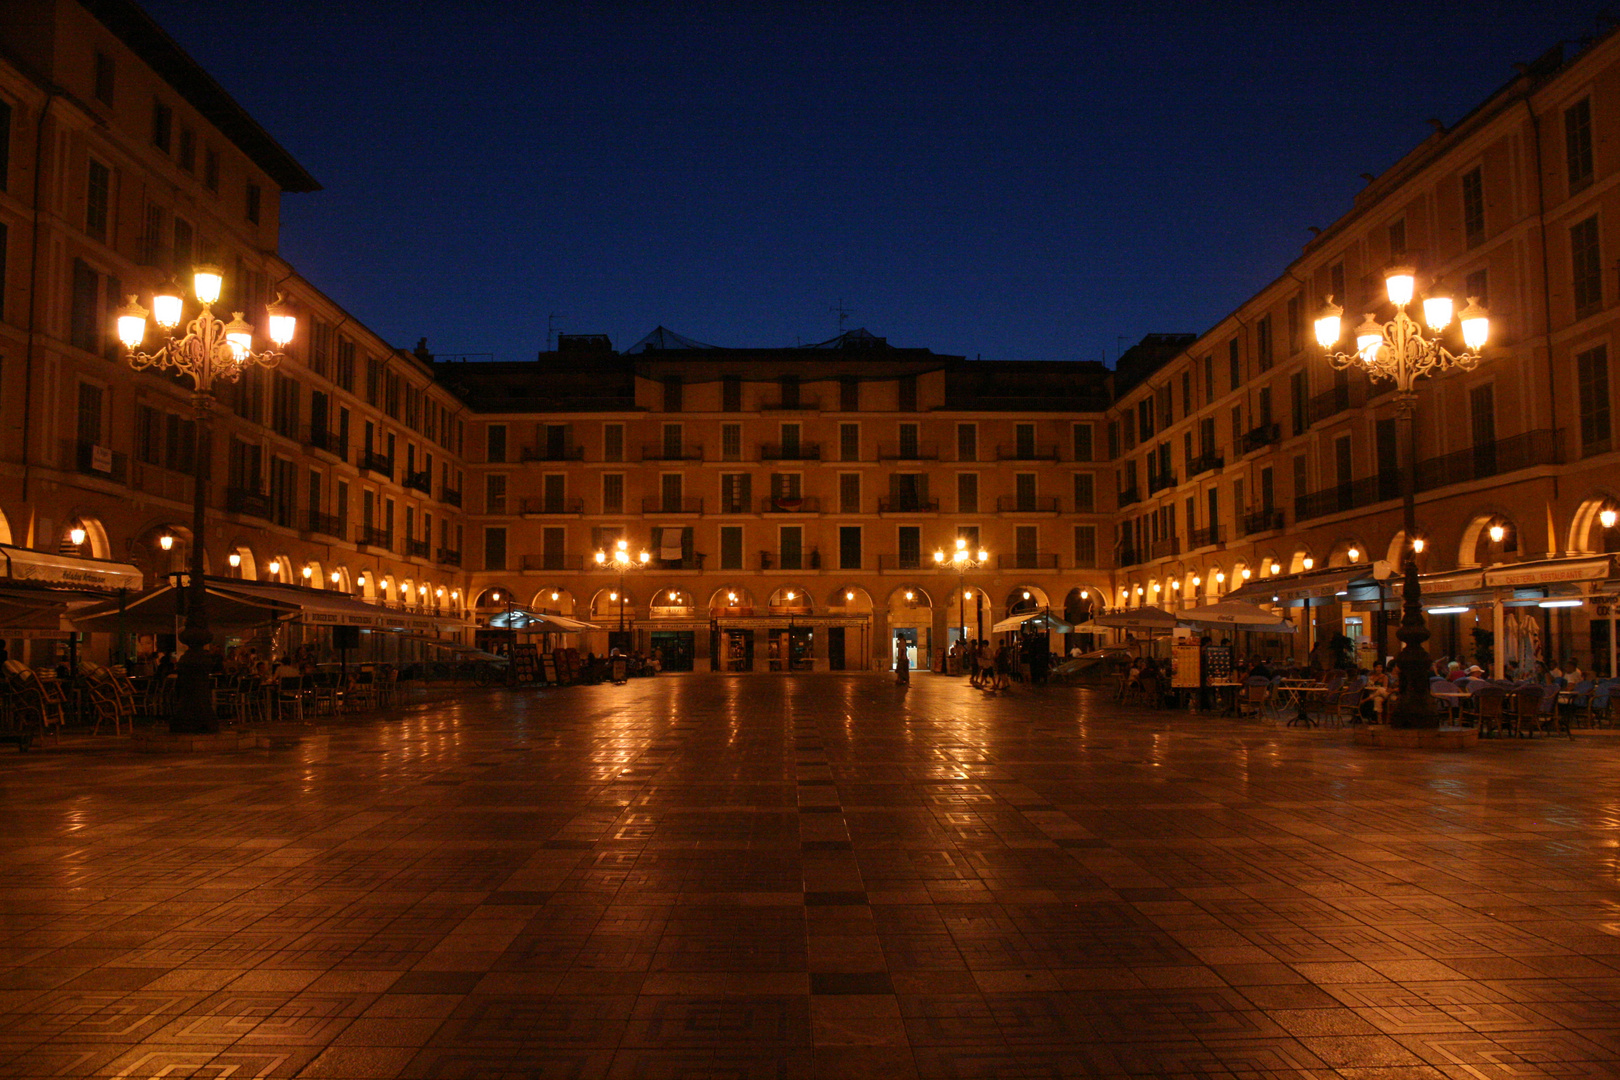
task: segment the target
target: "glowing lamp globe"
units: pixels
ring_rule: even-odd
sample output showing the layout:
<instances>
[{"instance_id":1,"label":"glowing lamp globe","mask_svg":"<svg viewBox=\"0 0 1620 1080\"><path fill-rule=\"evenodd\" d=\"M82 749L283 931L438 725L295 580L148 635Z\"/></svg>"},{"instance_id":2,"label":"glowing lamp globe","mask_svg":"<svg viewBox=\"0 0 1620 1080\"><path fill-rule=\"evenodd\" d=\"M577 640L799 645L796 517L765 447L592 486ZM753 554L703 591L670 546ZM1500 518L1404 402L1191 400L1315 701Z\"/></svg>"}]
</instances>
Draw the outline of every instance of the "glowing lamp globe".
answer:
<instances>
[{"instance_id":1,"label":"glowing lamp globe","mask_svg":"<svg viewBox=\"0 0 1620 1080\"><path fill-rule=\"evenodd\" d=\"M1341 339L1342 331L1342 322L1343 308L1333 302L1333 296L1329 294L1327 301L1315 322L1315 332L1318 343L1324 349L1328 349Z\"/></svg>"},{"instance_id":2,"label":"glowing lamp globe","mask_svg":"<svg viewBox=\"0 0 1620 1080\"><path fill-rule=\"evenodd\" d=\"M165 329L172 329L179 326L183 318L183 300L182 291L178 285L171 281L154 291L153 300L153 316L158 325Z\"/></svg>"},{"instance_id":3,"label":"glowing lamp globe","mask_svg":"<svg viewBox=\"0 0 1620 1080\"><path fill-rule=\"evenodd\" d=\"M197 300L204 305L211 305L217 302L221 294L223 277L222 272L218 267L210 264L200 264L193 270L193 287Z\"/></svg>"},{"instance_id":4,"label":"glowing lamp globe","mask_svg":"<svg viewBox=\"0 0 1620 1080\"><path fill-rule=\"evenodd\" d=\"M1370 315L1356 331L1356 342L1357 352L1364 363L1370 364L1375 361L1383 340L1383 329Z\"/></svg>"},{"instance_id":5,"label":"glowing lamp globe","mask_svg":"<svg viewBox=\"0 0 1620 1080\"><path fill-rule=\"evenodd\" d=\"M1467 305L1460 316L1462 330L1465 343L1470 349L1477 351L1486 344L1489 334L1489 320L1487 310L1478 304L1476 298L1470 297Z\"/></svg>"},{"instance_id":6,"label":"glowing lamp globe","mask_svg":"<svg viewBox=\"0 0 1620 1080\"><path fill-rule=\"evenodd\" d=\"M277 300L267 305L268 331L271 341L279 347L284 347L292 341L295 333L297 320L289 307L278 292Z\"/></svg>"},{"instance_id":7,"label":"glowing lamp globe","mask_svg":"<svg viewBox=\"0 0 1620 1080\"><path fill-rule=\"evenodd\" d=\"M1397 307L1405 307L1413 298L1415 286L1415 269L1409 266L1391 267L1386 273L1386 291L1389 301Z\"/></svg>"},{"instance_id":8,"label":"glowing lamp globe","mask_svg":"<svg viewBox=\"0 0 1620 1080\"><path fill-rule=\"evenodd\" d=\"M1303 559L1302 564L1304 570L1309 571L1314 567L1314 559L1308 556Z\"/></svg>"},{"instance_id":9,"label":"glowing lamp globe","mask_svg":"<svg viewBox=\"0 0 1620 1080\"><path fill-rule=\"evenodd\" d=\"M244 320L241 312L234 312L232 321L225 326L225 337L234 358L239 361L246 359L251 352L253 327Z\"/></svg>"},{"instance_id":10,"label":"glowing lamp globe","mask_svg":"<svg viewBox=\"0 0 1620 1080\"><path fill-rule=\"evenodd\" d=\"M232 552L228 557L228 562L231 567L235 568L239 568L243 559L240 554L236 552Z\"/></svg>"},{"instance_id":11,"label":"glowing lamp globe","mask_svg":"<svg viewBox=\"0 0 1620 1080\"><path fill-rule=\"evenodd\" d=\"M118 310L116 322L119 339L128 349L133 350L144 341L148 311L138 304L135 296L131 295L128 304Z\"/></svg>"},{"instance_id":12,"label":"glowing lamp globe","mask_svg":"<svg viewBox=\"0 0 1620 1080\"><path fill-rule=\"evenodd\" d=\"M1501 523L1490 525L1489 531L1489 535L1492 542L1498 543L1502 542L1506 534L1505 528Z\"/></svg>"},{"instance_id":13,"label":"glowing lamp globe","mask_svg":"<svg viewBox=\"0 0 1620 1080\"><path fill-rule=\"evenodd\" d=\"M1349 561L1353 563L1359 561L1360 553L1359 548L1353 546L1348 549L1347 554Z\"/></svg>"},{"instance_id":14,"label":"glowing lamp globe","mask_svg":"<svg viewBox=\"0 0 1620 1080\"><path fill-rule=\"evenodd\" d=\"M1599 512L1599 519L1602 526L1606 529L1614 528L1617 520L1620 516L1614 508L1606 508Z\"/></svg>"},{"instance_id":15,"label":"glowing lamp globe","mask_svg":"<svg viewBox=\"0 0 1620 1080\"><path fill-rule=\"evenodd\" d=\"M1423 301L1424 318L1428 326L1435 331L1443 330L1452 320L1454 307L1453 298L1442 290L1433 290Z\"/></svg>"},{"instance_id":16,"label":"glowing lamp globe","mask_svg":"<svg viewBox=\"0 0 1620 1080\"><path fill-rule=\"evenodd\" d=\"M87 533L83 527L79 526L74 526L69 531L69 539L74 546L81 546L85 541Z\"/></svg>"},{"instance_id":17,"label":"glowing lamp globe","mask_svg":"<svg viewBox=\"0 0 1620 1080\"><path fill-rule=\"evenodd\" d=\"M171 534L165 533L159 537L158 543L161 549L166 552L172 550L176 539Z\"/></svg>"}]
</instances>

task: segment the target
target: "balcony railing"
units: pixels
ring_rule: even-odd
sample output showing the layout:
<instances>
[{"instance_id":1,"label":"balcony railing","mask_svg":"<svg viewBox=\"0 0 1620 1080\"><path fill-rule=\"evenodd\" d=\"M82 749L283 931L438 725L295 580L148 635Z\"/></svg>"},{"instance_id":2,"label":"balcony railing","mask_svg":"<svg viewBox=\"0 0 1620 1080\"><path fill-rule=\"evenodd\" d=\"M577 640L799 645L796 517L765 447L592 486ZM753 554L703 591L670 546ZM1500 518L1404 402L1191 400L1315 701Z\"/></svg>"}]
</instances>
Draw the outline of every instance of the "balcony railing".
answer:
<instances>
[{"instance_id":1,"label":"balcony railing","mask_svg":"<svg viewBox=\"0 0 1620 1080\"><path fill-rule=\"evenodd\" d=\"M392 550L392 535L390 531L372 526L361 525L358 531L356 541L358 545Z\"/></svg>"},{"instance_id":2,"label":"balcony railing","mask_svg":"<svg viewBox=\"0 0 1620 1080\"><path fill-rule=\"evenodd\" d=\"M442 487L440 494L440 501L458 507L462 507L462 493L460 489Z\"/></svg>"},{"instance_id":3,"label":"balcony railing","mask_svg":"<svg viewBox=\"0 0 1620 1080\"><path fill-rule=\"evenodd\" d=\"M113 451L109 448L82 441L76 444L74 459L77 471L83 474L101 477L122 483L126 482L128 474L128 462L127 455Z\"/></svg>"},{"instance_id":4,"label":"balcony railing","mask_svg":"<svg viewBox=\"0 0 1620 1080\"><path fill-rule=\"evenodd\" d=\"M337 539L341 541L346 539L346 522L338 515L326 513L311 509L308 514L308 531Z\"/></svg>"},{"instance_id":5,"label":"balcony railing","mask_svg":"<svg viewBox=\"0 0 1620 1080\"><path fill-rule=\"evenodd\" d=\"M427 539L406 539L405 544L405 553L407 557L427 559L430 555L431 544Z\"/></svg>"},{"instance_id":6,"label":"balcony railing","mask_svg":"<svg viewBox=\"0 0 1620 1080\"><path fill-rule=\"evenodd\" d=\"M1047 444L1018 445L997 445L997 459L1003 461L1057 461L1059 457L1057 445Z\"/></svg>"},{"instance_id":7,"label":"balcony railing","mask_svg":"<svg viewBox=\"0 0 1620 1080\"><path fill-rule=\"evenodd\" d=\"M924 513L937 513L939 508L938 501L913 496L896 499L880 499L878 506L879 514Z\"/></svg>"},{"instance_id":8,"label":"balcony railing","mask_svg":"<svg viewBox=\"0 0 1620 1080\"><path fill-rule=\"evenodd\" d=\"M1269 423L1252 428L1243 435L1241 442L1243 452L1245 453L1262 448L1280 441L1282 431L1277 423Z\"/></svg>"},{"instance_id":9,"label":"balcony railing","mask_svg":"<svg viewBox=\"0 0 1620 1080\"><path fill-rule=\"evenodd\" d=\"M760 512L766 514L779 514L820 513L819 499L813 497L779 498L766 497L760 501Z\"/></svg>"},{"instance_id":10,"label":"balcony railing","mask_svg":"<svg viewBox=\"0 0 1620 1080\"><path fill-rule=\"evenodd\" d=\"M703 514L703 498L675 498L647 497L642 500L642 513L647 514L666 514L699 515Z\"/></svg>"},{"instance_id":11,"label":"balcony railing","mask_svg":"<svg viewBox=\"0 0 1620 1080\"><path fill-rule=\"evenodd\" d=\"M940 458L938 444L919 444L913 445L894 443L879 444L878 455L879 460L896 461L936 461Z\"/></svg>"},{"instance_id":12,"label":"balcony railing","mask_svg":"<svg viewBox=\"0 0 1620 1080\"><path fill-rule=\"evenodd\" d=\"M530 497L521 499L521 513L527 515L568 515L581 514L583 510L583 500L579 498L570 499L564 498Z\"/></svg>"},{"instance_id":13,"label":"balcony railing","mask_svg":"<svg viewBox=\"0 0 1620 1080\"><path fill-rule=\"evenodd\" d=\"M1133 487L1120 491L1118 498L1118 506L1122 508L1141 501L1141 494L1138 488Z\"/></svg>"},{"instance_id":14,"label":"balcony railing","mask_svg":"<svg viewBox=\"0 0 1620 1080\"><path fill-rule=\"evenodd\" d=\"M454 549L439 548L436 553L436 561L443 565L459 567L462 561L461 551Z\"/></svg>"},{"instance_id":15,"label":"balcony railing","mask_svg":"<svg viewBox=\"0 0 1620 1080\"><path fill-rule=\"evenodd\" d=\"M1541 429L1417 462L1416 490L1421 492L1452 484L1462 483L1527 468L1561 463L1556 429Z\"/></svg>"},{"instance_id":16,"label":"balcony railing","mask_svg":"<svg viewBox=\"0 0 1620 1080\"><path fill-rule=\"evenodd\" d=\"M551 462L582 461L584 457L583 446L564 446L560 447L536 445L523 447L520 455L523 462Z\"/></svg>"},{"instance_id":17,"label":"balcony railing","mask_svg":"<svg viewBox=\"0 0 1620 1080\"><path fill-rule=\"evenodd\" d=\"M1315 424L1341 412L1365 404L1367 397L1367 388L1364 382L1339 384L1322 393L1315 395L1309 399L1307 409L1308 423Z\"/></svg>"},{"instance_id":18,"label":"balcony railing","mask_svg":"<svg viewBox=\"0 0 1620 1080\"><path fill-rule=\"evenodd\" d=\"M309 433L310 446L314 449L336 457L340 461L347 461L347 445L337 433L325 428L312 427Z\"/></svg>"},{"instance_id":19,"label":"balcony railing","mask_svg":"<svg viewBox=\"0 0 1620 1080\"><path fill-rule=\"evenodd\" d=\"M1180 543L1179 538L1169 537L1150 542L1149 549L1150 557L1154 559L1172 558L1180 554Z\"/></svg>"},{"instance_id":20,"label":"balcony railing","mask_svg":"<svg viewBox=\"0 0 1620 1080\"><path fill-rule=\"evenodd\" d=\"M722 496L718 503L714 512L720 514L745 514L753 512L751 501L740 498L729 498Z\"/></svg>"},{"instance_id":21,"label":"balcony railing","mask_svg":"<svg viewBox=\"0 0 1620 1080\"><path fill-rule=\"evenodd\" d=\"M1189 479L1204 473L1222 468L1224 464L1224 457L1217 453L1205 453L1188 461L1186 471Z\"/></svg>"},{"instance_id":22,"label":"balcony railing","mask_svg":"<svg viewBox=\"0 0 1620 1080\"><path fill-rule=\"evenodd\" d=\"M642 446L642 461L701 461L703 456L702 446L697 444L683 444L679 446L660 444Z\"/></svg>"},{"instance_id":23,"label":"balcony railing","mask_svg":"<svg viewBox=\"0 0 1620 1080\"><path fill-rule=\"evenodd\" d=\"M1006 570L1011 569L1054 570L1059 567L1059 556L1055 553L1022 551L1009 553L1000 553L996 555L998 569Z\"/></svg>"},{"instance_id":24,"label":"balcony railing","mask_svg":"<svg viewBox=\"0 0 1620 1080\"><path fill-rule=\"evenodd\" d=\"M997 511L1004 513L1057 513L1059 509L1059 499L1055 496L1014 495L997 496Z\"/></svg>"},{"instance_id":25,"label":"balcony railing","mask_svg":"<svg viewBox=\"0 0 1620 1080\"><path fill-rule=\"evenodd\" d=\"M537 553L531 552L522 554L520 567L524 570L577 571L594 568L594 562L579 554L571 554L564 552L551 551Z\"/></svg>"},{"instance_id":26,"label":"balcony railing","mask_svg":"<svg viewBox=\"0 0 1620 1080\"><path fill-rule=\"evenodd\" d=\"M1127 545L1118 548L1118 564L1122 567L1127 567L1137 565L1146 561L1146 551Z\"/></svg>"},{"instance_id":27,"label":"balcony railing","mask_svg":"<svg viewBox=\"0 0 1620 1080\"><path fill-rule=\"evenodd\" d=\"M652 565L658 569L669 570L702 570L706 554L694 552L692 555L678 559L667 560L661 559L655 554L652 560Z\"/></svg>"},{"instance_id":28,"label":"balcony railing","mask_svg":"<svg viewBox=\"0 0 1620 1080\"><path fill-rule=\"evenodd\" d=\"M1222 544L1222 534L1218 525L1204 528L1191 530L1188 549L1194 549Z\"/></svg>"},{"instance_id":29,"label":"balcony railing","mask_svg":"<svg viewBox=\"0 0 1620 1080\"><path fill-rule=\"evenodd\" d=\"M408 489L415 490L431 496L432 484L432 477L429 471L419 471L405 475L403 486Z\"/></svg>"},{"instance_id":30,"label":"balcony railing","mask_svg":"<svg viewBox=\"0 0 1620 1080\"><path fill-rule=\"evenodd\" d=\"M820 569L821 559L818 549L812 549L807 552L773 552L762 549L759 553L759 569L764 570L793 570Z\"/></svg>"},{"instance_id":31,"label":"balcony railing","mask_svg":"<svg viewBox=\"0 0 1620 1080\"><path fill-rule=\"evenodd\" d=\"M1162 490L1176 485L1177 479L1174 472L1161 472L1159 473L1149 473L1147 481L1147 489L1150 496Z\"/></svg>"},{"instance_id":32,"label":"balcony railing","mask_svg":"<svg viewBox=\"0 0 1620 1080\"><path fill-rule=\"evenodd\" d=\"M801 443L795 445L773 444L764 444L761 449L761 461L820 461L821 455L819 443Z\"/></svg>"},{"instance_id":33,"label":"balcony railing","mask_svg":"<svg viewBox=\"0 0 1620 1080\"><path fill-rule=\"evenodd\" d=\"M796 400L780 400L765 402L760 405L761 412L816 412L820 410L819 399L811 398L800 398Z\"/></svg>"},{"instance_id":34,"label":"balcony railing","mask_svg":"<svg viewBox=\"0 0 1620 1080\"><path fill-rule=\"evenodd\" d=\"M383 475L392 480L394 468L393 460L390 456L369 450L362 450L359 457L359 468Z\"/></svg>"},{"instance_id":35,"label":"balcony railing","mask_svg":"<svg viewBox=\"0 0 1620 1080\"><path fill-rule=\"evenodd\" d=\"M271 515L270 501L267 493L256 489L233 487L228 487L226 491L226 507L228 511L268 520Z\"/></svg>"},{"instance_id":36,"label":"balcony railing","mask_svg":"<svg viewBox=\"0 0 1620 1080\"><path fill-rule=\"evenodd\" d=\"M925 564L920 552L916 554L879 554L878 559L878 567L880 571L906 570L921 570ZM932 560L927 564L932 568Z\"/></svg>"},{"instance_id":37,"label":"balcony railing","mask_svg":"<svg viewBox=\"0 0 1620 1080\"><path fill-rule=\"evenodd\" d=\"M1328 488L1298 496L1295 500L1295 522L1310 520L1330 514L1349 511L1381 501L1386 497L1379 477L1372 476L1332 486Z\"/></svg>"},{"instance_id":38,"label":"balcony railing","mask_svg":"<svg viewBox=\"0 0 1620 1080\"><path fill-rule=\"evenodd\" d=\"M1263 509L1246 514L1243 518L1244 535L1281 530L1284 526L1284 512L1280 509Z\"/></svg>"}]
</instances>

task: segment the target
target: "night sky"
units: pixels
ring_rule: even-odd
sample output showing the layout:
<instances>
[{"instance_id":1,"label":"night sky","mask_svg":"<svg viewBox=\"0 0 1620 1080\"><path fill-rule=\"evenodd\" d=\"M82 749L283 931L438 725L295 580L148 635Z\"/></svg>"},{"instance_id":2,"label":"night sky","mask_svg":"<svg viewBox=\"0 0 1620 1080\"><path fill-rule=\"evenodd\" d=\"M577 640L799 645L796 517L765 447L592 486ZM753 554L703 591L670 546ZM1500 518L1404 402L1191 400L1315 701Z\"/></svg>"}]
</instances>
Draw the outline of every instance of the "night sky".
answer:
<instances>
[{"instance_id":1,"label":"night sky","mask_svg":"<svg viewBox=\"0 0 1620 1080\"><path fill-rule=\"evenodd\" d=\"M283 198L282 253L309 278L390 342L516 360L545 347L549 314L564 332L609 334L623 348L660 323L716 346L795 345L835 335L841 299L850 321L901 345L996 359L1108 359L1147 332L1201 332L1282 271L1310 235L1348 210L1363 172L1380 173L1429 133L1428 116L1451 124L1544 49L1592 30L1596 5L1536 2L1115 5L1090 3L442 4L291 0L255 5L149 0L145 6L326 188Z\"/></svg>"}]
</instances>

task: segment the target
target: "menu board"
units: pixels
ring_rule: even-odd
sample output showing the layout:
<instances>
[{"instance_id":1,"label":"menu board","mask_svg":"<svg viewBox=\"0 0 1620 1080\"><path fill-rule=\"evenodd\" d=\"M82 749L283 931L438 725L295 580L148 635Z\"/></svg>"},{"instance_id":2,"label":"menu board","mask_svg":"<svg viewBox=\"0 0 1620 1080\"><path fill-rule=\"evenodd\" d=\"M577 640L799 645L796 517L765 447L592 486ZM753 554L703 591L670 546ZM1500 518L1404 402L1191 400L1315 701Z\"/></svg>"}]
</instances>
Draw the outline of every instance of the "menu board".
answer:
<instances>
[{"instance_id":1,"label":"menu board","mask_svg":"<svg viewBox=\"0 0 1620 1080\"><path fill-rule=\"evenodd\" d=\"M534 644L516 644L511 648L510 657L514 681L518 683L533 683L539 680L539 660L537 648Z\"/></svg>"},{"instance_id":2,"label":"menu board","mask_svg":"<svg viewBox=\"0 0 1620 1080\"><path fill-rule=\"evenodd\" d=\"M1232 675L1233 659L1231 646L1211 646L1205 650L1204 657L1207 679L1212 682L1229 681Z\"/></svg>"},{"instance_id":3,"label":"menu board","mask_svg":"<svg viewBox=\"0 0 1620 1080\"><path fill-rule=\"evenodd\" d=\"M1196 637L1184 637L1174 641L1172 647L1172 677L1171 686L1175 689L1195 689L1200 686L1201 674L1201 649L1199 641Z\"/></svg>"}]
</instances>

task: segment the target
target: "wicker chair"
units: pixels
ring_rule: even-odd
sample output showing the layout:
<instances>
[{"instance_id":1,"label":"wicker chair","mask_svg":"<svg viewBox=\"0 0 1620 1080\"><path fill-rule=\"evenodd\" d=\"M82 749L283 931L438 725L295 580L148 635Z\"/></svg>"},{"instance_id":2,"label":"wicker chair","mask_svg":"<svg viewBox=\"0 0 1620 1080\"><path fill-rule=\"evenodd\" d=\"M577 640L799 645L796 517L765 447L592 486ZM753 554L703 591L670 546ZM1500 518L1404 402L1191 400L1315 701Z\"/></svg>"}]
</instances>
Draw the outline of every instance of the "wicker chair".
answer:
<instances>
[{"instance_id":1,"label":"wicker chair","mask_svg":"<svg viewBox=\"0 0 1620 1080\"><path fill-rule=\"evenodd\" d=\"M1470 699L1480 734L1499 734L1503 729L1506 720L1507 690L1496 686L1488 686L1476 692Z\"/></svg>"}]
</instances>

